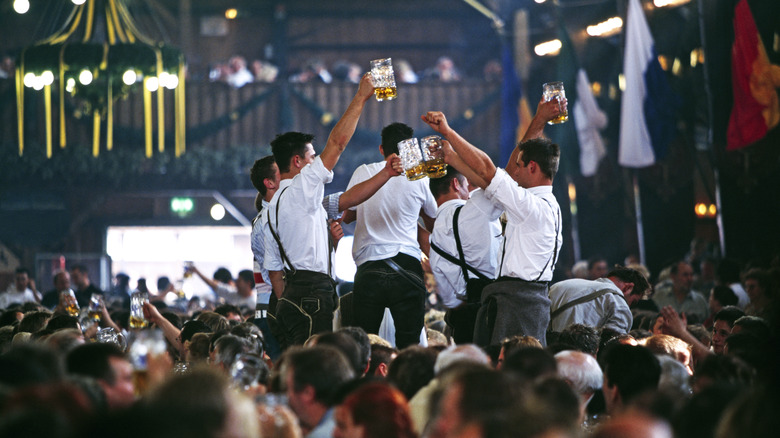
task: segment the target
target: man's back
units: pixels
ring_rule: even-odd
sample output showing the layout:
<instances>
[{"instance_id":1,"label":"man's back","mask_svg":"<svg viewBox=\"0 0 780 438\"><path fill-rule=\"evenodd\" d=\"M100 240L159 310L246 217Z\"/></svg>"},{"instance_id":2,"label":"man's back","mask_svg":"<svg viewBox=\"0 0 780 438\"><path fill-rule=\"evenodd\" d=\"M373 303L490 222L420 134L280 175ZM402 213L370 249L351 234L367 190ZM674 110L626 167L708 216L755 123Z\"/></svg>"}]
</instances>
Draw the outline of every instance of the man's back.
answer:
<instances>
[{"instance_id":1,"label":"man's back","mask_svg":"<svg viewBox=\"0 0 780 438\"><path fill-rule=\"evenodd\" d=\"M611 328L623 333L630 331L633 320L631 312L623 296L623 292L610 280L601 278L596 280L572 279L561 281L550 286L551 313L565 305L578 299L586 297L599 291L607 290L608 292L599 296L594 296L586 301L570 307L551 319L551 329L560 332L570 325L577 323L598 328L605 327Z\"/></svg>"},{"instance_id":2,"label":"man's back","mask_svg":"<svg viewBox=\"0 0 780 438\"><path fill-rule=\"evenodd\" d=\"M357 213L357 220L353 250L353 256L357 265L373 260L379 260L392 257L400 252L419 259L420 253L417 241L417 221L421 210L431 217L436 215L436 203L428 187L427 180L410 181L402 177L393 177L369 199L356 207ZM368 179L384 168L385 162L378 162L357 167L349 183L348 188Z\"/></svg>"}]
</instances>

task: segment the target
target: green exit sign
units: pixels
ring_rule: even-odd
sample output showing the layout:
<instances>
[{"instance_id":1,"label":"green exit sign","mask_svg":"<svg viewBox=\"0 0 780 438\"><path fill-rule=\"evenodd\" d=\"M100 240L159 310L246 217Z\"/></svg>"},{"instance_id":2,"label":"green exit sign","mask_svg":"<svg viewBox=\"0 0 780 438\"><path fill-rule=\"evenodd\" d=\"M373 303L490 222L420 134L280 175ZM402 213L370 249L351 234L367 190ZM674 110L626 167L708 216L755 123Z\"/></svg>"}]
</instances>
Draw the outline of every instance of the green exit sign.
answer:
<instances>
[{"instance_id":1,"label":"green exit sign","mask_svg":"<svg viewBox=\"0 0 780 438\"><path fill-rule=\"evenodd\" d=\"M170 209L172 213L178 216L183 217L188 216L194 212L195 203L193 199L188 197L175 197L171 199L170 205Z\"/></svg>"}]
</instances>

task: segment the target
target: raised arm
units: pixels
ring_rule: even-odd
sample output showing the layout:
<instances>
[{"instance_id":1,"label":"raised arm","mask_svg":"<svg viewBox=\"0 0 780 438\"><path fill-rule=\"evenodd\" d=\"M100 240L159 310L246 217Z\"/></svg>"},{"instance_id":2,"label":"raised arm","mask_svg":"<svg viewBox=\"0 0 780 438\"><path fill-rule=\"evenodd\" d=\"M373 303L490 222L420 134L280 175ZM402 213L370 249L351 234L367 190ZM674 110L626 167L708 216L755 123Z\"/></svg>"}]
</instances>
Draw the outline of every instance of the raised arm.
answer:
<instances>
[{"instance_id":1,"label":"raised arm","mask_svg":"<svg viewBox=\"0 0 780 438\"><path fill-rule=\"evenodd\" d=\"M472 184L480 187L489 185L468 166L463 161L448 141L444 140L442 149L444 153L446 163L457 170L469 180Z\"/></svg>"},{"instance_id":2,"label":"raised arm","mask_svg":"<svg viewBox=\"0 0 780 438\"><path fill-rule=\"evenodd\" d=\"M471 144L462 137L447 124L446 118L442 112L434 111L430 111L421 117L421 119L448 140L457 154L465 165L469 167L479 177L473 182L483 189L489 185L493 178L496 172L496 167L488 155L484 152Z\"/></svg>"},{"instance_id":3,"label":"raised arm","mask_svg":"<svg viewBox=\"0 0 780 438\"><path fill-rule=\"evenodd\" d=\"M563 109L567 108L567 100L563 98L560 107L557 100L546 101L542 98L537 105L537 110L520 142L521 143L530 139L539 138L544 136L544 129L548 121L553 119L559 115ZM517 166L517 162L519 151L519 142L510 156L506 169L508 173L514 174L513 166Z\"/></svg>"},{"instance_id":4,"label":"raised arm","mask_svg":"<svg viewBox=\"0 0 780 438\"><path fill-rule=\"evenodd\" d=\"M361 80L358 90L345 112L336 124L330 134L320 157L325 167L329 170L333 169L354 133L362 111L366 103L372 95L374 88L372 83L370 74L366 73Z\"/></svg>"},{"instance_id":5,"label":"raised arm","mask_svg":"<svg viewBox=\"0 0 780 438\"><path fill-rule=\"evenodd\" d=\"M365 201L371 197L377 191L392 177L400 175L403 171L399 157L395 154L391 154L386 159L386 165L381 171L369 179L353 186L348 190L341 194L339 201L339 211L344 211Z\"/></svg>"}]
</instances>

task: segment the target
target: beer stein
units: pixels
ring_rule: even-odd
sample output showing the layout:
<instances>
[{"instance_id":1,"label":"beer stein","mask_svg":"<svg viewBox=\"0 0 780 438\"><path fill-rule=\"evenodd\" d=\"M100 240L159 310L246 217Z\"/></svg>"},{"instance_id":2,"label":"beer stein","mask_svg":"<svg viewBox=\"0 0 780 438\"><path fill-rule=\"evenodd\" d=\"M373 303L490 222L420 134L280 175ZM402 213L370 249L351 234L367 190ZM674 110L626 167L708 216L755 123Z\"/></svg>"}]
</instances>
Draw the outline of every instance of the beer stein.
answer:
<instances>
[{"instance_id":1,"label":"beer stein","mask_svg":"<svg viewBox=\"0 0 780 438\"><path fill-rule=\"evenodd\" d=\"M398 148L402 166L408 180L412 181L420 179L426 176L425 165L417 138L409 138L398 143Z\"/></svg>"},{"instance_id":2,"label":"beer stein","mask_svg":"<svg viewBox=\"0 0 780 438\"><path fill-rule=\"evenodd\" d=\"M78 317L79 315L80 308L74 292L71 288L60 292L60 300L66 312L71 316Z\"/></svg>"},{"instance_id":3,"label":"beer stein","mask_svg":"<svg viewBox=\"0 0 780 438\"><path fill-rule=\"evenodd\" d=\"M447 165L444 161L444 153L442 147L442 139L436 135L432 135L422 138L421 143L422 150L425 166L425 170L429 178L439 178L445 176L447 172Z\"/></svg>"},{"instance_id":4,"label":"beer stein","mask_svg":"<svg viewBox=\"0 0 780 438\"><path fill-rule=\"evenodd\" d=\"M103 299L102 295L98 294L91 294L90 301L88 307L88 315L91 320L96 323L100 322L102 315Z\"/></svg>"},{"instance_id":5,"label":"beer stein","mask_svg":"<svg viewBox=\"0 0 780 438\"><path fill-rule=\"evenodd\" d=\"M143 314L143 307L144 303L149 301L148 294L140 291L135 291L131 296L130 310L129 327L132 329L141 329L146 327L150 324Z\"/></svg>"},{"instance_id":6,"label":"beer stein","mask_svg":"<svg viewBox=\"0 0 780 438\"><path fill-rule=\"evenodd\" d=\"M543 84L543 98L545 101L549 101L553 99L557 99L560 111L560 114L555 118L547 122L549 125L563 123L568 120L568 110L563 107L562 100L565 99L565 92L563 82L557 81L555 82L550 82Z\"/></svg>"},{"instance_id":7,"label":"beer stein","mask_svg":"<svg viewBox=\"0 0 780 438\"><path fill-rule=\"evenodd\" d=\"M370 71L374 87L375 96L378 101L388 100L392 100L396 98L397 94L396 82L392 65L391 58L386 58L384 59L378 59L370 61L371 70Z\"/></svg>"}]
</instances>

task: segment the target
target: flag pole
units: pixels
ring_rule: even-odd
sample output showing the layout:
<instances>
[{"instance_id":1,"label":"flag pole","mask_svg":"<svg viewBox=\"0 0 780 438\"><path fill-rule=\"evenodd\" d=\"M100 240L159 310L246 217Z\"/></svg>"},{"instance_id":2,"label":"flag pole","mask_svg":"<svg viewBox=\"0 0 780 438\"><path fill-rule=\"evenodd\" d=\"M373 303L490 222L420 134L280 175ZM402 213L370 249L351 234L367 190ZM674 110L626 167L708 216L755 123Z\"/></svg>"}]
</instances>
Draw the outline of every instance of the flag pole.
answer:
<instances>
[{"instance_id":1,"label":"flag pole","mask_svg":"<svg viewBox=\"0 0 780 438\"><path fill-rule=\"evenodd\" d=\"M632 172L633 180L633 189L635 209L635 219L637 230L637 237L640 263L646 266L646 258L643 225L640 191L638 179L638 170L634 168Z\"/></svg>"},{"instance_id":2,"label":"flag pole","mask_svg":"<svg viewBox=\"0 0 780 438\"><path fill-rule=\"evenodd\" d=\"M720 247L721 256L725 257L726 253L724 228L723 223L721 193L718 164L715 159L715 155L713 149L713 138L714 138L712 98L712 94L708 64L705 64L703 70L704 88L705 92L706 106L708 112L707 135L707 152L713 173L713 177L715 197L715 202L717 210L716 218ZM705 27L705 13L703 0L698 0L697 4L699 17L700 37L702 48L705 54L705 59L708 59L707 52L708 48Z\"/></svg>"}]
</instances>

